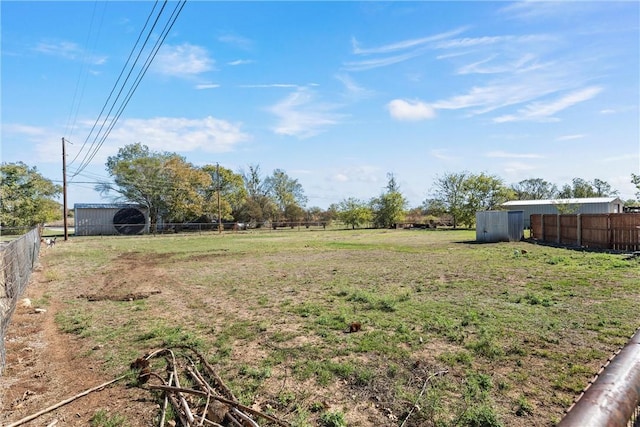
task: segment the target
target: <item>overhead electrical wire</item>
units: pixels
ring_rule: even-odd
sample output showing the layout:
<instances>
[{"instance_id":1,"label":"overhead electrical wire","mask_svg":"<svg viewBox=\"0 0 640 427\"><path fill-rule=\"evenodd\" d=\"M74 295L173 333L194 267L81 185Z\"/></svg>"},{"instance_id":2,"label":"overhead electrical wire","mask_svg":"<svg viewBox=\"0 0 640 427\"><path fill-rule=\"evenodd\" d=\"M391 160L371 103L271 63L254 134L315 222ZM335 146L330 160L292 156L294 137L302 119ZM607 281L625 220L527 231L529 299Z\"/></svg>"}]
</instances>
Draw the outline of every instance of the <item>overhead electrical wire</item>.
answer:
<instances>
[{"instance_id":1,"label":"overhead electrical wire","mask_svg":"<svg viewBox=\"0 0 640 427\"><path fill-rule=\"evenodd\" d=\"M118 88L119 83L126 71L129 64L144 33L152 18L158 2L155 3L139 36L121 72L89 134L85 140L75 159L84 151L84 156L72 178L80 174L90 163L99 151L138 87L142 78L145 74L185 5L187 0L181 0L175 7L155 45L147 57L145 62L114 115L111 115L131 76L165 8L167 1L165 0L146 36L144 42L135 56L135 60L126 74L126 78ZM106 109L113 95L117 90L117 95L102 122L89 147L85 150L86 145L91 138Z\"/></svg>"},{"instance_id":2,"label":"overhead electrical wire","mask_svg":"<svg viewBox=\"0 0 640 427\"><path fill-rule=\"evenodd\" d=\"M117 122L139 85L142 79L146 73L156 55L174 24L179 14L186 2L186 0L184 0L177 5L164 29L156 43L152 52L148 57L143 67L140 71L135 81L127 94L125 99L116 113L110 124L97 145L86 163L88 165L95 156L115 126Z\"/></svg>"},{"instance_id":3,"label":"overhead electrical wire","mask_svg":"<svg viewBox=\"0 0 640 427\"><path fill-rule=\"evenodd\" d=\"M84 157L78 170L81 170L82 165L88 157L95 142L95 138L91 144L90 148L85 152L84 150L102 116L119 84L121 79L128 67L132 57L133 57L141 40L158 4L158 1L156 1L146 20L144 25L140 32L136 41L111 90L100 112L89 133L85 139L82 146L70 164L71 165L78 158L81 153L86 152L85 153ZM136 57L136 62L142 53L146 44L150 37L154 28L153 26L146 36L144 45L140 49ZM163 7L155 18L154 27L162 13L164 6ZM127 76L129 76L135 67L135 63L133 63ZM118 91L121 93L122 89L126 83L126 79L122 84L122 88ZM108 115L106 116L105 121L108 119ZM113 102L117 102L117 97ZM75 177L74 174L71 178Z\"/></svg>"},{"instance_id":4,"label":"overhead electrical wire","mask_svg":"<svg viewBox=\"0 0 640 427\"><path fill-rule=\"evenodd\" d=\"M79 111L83 98L88 76L89 62L94 55L96 45L100 35L104 18L107 2L104 2L97 33L94 39L92 47L84 50L83 58L72 100L70 111L66 127L65 133L69 138L73 135ZM90 45L91 36L93 29L98 1L95 1L90 22L88 34L87 35L86 46ZM78 97L79 90L80 92Z\"/></svg>"},{"instance_id":5,"label":"overhead electrical wire","mask_svg":"<svg viewBox=\"0 0 640 427\"><path fill-rule=\"evenodd\" d=\"M119 75L106 100L98 116L85 140L74 161L83 150L92 135L111 99L119 84L122 77L125 73L131 60L135 53L139 43L144 34L158 4L157 0L146 20L145 24L141 30L135 43L126 61L121 70ZM154 21L154 25L150 28L148 33L145 38L144 44L140 48L136 56L135 62L132 64L127 76L118 92L118 97L113 101L114 103L104 119L101 129L112 111L116 102L144 49L155 27L163 11L166 4L165 0L165 4L159 12ZM91 148L95 143L95 138L90 147L85 154L81 164L88 158Z\"/></svg>"}]
</instances>

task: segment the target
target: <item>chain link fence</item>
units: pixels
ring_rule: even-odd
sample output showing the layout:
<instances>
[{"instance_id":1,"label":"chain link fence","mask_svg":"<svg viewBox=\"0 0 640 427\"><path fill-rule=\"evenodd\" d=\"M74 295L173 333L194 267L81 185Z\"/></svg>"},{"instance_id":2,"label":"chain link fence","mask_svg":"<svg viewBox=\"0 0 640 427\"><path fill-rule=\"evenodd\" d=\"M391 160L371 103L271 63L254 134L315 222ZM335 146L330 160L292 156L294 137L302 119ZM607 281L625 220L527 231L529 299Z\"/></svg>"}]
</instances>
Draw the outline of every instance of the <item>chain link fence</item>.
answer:
<instances>
[{"instance_id":1,"label":"chain link fence","mask_svg":"<svg viewBox=\"0 0 640 427\"><path fill-rule=\"evenodd\" d=\"M18 238L7 242L0 242L0 375L4 372L6 360L5 345L5 337L10 321L18 300L28 285L31 274L37 262L40 248L40 230L35 228Z\"/></svg>"}]
</instances>

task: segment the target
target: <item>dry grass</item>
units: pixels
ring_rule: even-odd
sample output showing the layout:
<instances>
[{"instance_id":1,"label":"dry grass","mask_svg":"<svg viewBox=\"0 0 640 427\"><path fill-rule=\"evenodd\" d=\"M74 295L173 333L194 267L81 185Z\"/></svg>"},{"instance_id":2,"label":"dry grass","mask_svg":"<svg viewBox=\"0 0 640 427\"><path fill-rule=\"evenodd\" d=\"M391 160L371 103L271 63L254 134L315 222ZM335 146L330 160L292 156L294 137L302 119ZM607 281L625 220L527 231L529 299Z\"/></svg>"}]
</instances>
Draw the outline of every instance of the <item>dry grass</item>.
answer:
<instances>
[{"instance_id":1,"label":"dry grass","mask_svg":"<svg viewBox=\"0 0 640 427\"><path fill-rule=\"evenodd\" d=\"M405 426L501 425L516 426L552 426L605 360L626 341L638 325L638 261L626 261L619 255L579 252L524 243L474 244L474 231L345 230L341 231L299 231L106 238L74 238L48 252L42 263L52 279L47 285L48 299L60 302L56 318L60 329L80 337L79 355L98 365L110 376L120 375L134 358L154 348L186 344L196 346L206 353L241 400L299 425L322 425L342 416L351 425L400 425L414 404L418 404ZM363 323L360 333L343 333L354 320ZM139 294L149 298L117 302L118 296ZM431 378L421 394L427 378L446 369L448 374ZM113 296L89 302L87 295Z\"/></svg>"}]
</instances>

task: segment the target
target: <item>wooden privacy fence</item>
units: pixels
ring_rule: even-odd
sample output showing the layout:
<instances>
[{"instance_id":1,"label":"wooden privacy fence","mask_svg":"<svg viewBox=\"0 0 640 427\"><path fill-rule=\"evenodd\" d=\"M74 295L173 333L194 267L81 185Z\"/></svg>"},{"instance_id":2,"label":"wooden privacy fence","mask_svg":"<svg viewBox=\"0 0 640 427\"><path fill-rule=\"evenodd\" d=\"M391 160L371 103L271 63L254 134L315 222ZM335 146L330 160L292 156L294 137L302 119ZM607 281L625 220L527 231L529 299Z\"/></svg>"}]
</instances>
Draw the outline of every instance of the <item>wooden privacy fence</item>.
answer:
<instances>
[{"instance_id":1,"label":"wooden privacy fence","mask_svg":"<svg viewBox=\"0 0 640 427\"><path fill-rule=\"evenodd\" d=\"M609 214L534 214L530 216L531 230L531 237L541 241L571 246L577 246L589 248L608 249L624 251L640 251L640 213L611 213Z\"/></svg>"}]
</instances>

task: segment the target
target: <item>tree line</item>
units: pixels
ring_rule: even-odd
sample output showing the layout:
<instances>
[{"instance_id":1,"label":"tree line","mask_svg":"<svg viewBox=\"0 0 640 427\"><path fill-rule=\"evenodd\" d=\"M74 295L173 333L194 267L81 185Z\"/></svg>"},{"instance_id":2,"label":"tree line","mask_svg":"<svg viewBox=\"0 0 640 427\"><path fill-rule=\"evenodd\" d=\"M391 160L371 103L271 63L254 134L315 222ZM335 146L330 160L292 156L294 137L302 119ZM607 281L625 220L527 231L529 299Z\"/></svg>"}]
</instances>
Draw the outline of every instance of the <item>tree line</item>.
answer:
<instances>
[{"instance_id":1,"label":"tree line","mask_svg":"<svg viewBox=\"0 0 640 427\"><path fill-rule=\"evenodd\" d=\"M508 186L500 177L486 173L454 172L435 177L430 194L419 207L408 209L408 203L393 173L387 174L387 185L381 194L368 200L349 197L324 209L306 206L308 200L299 181L287 175L284 170L276 169L270 174L264 175L259 165L250 165L245 169L236 172L218 165L195 166L176 153L152 151L140 142L122 147L116 155L107 159L106 168L111 180L97 183L96 190L114 202L136 203L148 209L152 231L160 221L171 223L200 222L212 223L241 222L256 227L268 222L273 224L284 223L321 222L327 224L336 219L353 228L370 225L379 228L387 228L402 222L419 223L434 222L445 218L453 227L474 226L476 211L499 209L505 201L566 198L601 197L618 195L606 181L598 179L591 181L577 178L559 188L541 178L527 179ZM61 207L55 200L62 192L62 188L40 175L34 167L19 163L3 163L0 167L2 181L0 188L1 205L0 221L4 227L31 226L61 218ZM640 200L640 175L632 174L631 181L639 191L636 195ZM625 202L630 205L638 204L636 199Z\"/></svg>"}]
</instances>

